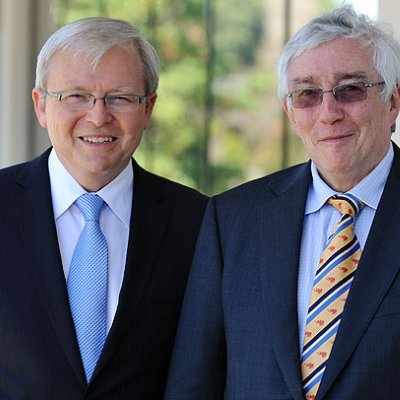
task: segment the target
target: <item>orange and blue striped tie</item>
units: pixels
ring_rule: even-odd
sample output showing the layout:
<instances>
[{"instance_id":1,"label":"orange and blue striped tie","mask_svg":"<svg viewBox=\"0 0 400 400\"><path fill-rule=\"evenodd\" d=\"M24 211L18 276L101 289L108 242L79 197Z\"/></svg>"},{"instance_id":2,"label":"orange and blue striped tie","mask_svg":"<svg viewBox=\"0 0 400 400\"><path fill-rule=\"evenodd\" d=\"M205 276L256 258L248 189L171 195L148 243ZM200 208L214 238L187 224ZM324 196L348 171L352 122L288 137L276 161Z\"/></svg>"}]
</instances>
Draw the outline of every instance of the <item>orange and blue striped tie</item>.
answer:
<instances>
[{"instance_id":1,"label":"orange and blue striped tie","mask_svg":"<svg viewBox=\"0 0 400 400\"><path fill-rule=\"evenodd\" d=\"M327 361L330 355L339 326L347 297L354 277L355 272L361 257L361 249L354 231L354 220L356 215L362 208L364 204L354 196L350 194L332 196L328 201L343 215L334 228L323 251L314 280L307 318L301 365L302 381L306 400L314 400L324 373Z\"/></svg>"}]
</instances>

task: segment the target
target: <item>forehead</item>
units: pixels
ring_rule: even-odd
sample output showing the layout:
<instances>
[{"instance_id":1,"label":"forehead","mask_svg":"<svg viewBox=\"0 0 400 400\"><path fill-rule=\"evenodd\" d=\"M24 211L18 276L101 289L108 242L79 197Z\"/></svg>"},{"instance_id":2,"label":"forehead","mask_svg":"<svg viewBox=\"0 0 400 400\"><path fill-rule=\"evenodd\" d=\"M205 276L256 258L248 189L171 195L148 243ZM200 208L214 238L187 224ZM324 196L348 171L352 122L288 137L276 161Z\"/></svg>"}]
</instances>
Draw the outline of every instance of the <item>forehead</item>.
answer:
<instances>
[{"instance_id":1,"label":"forehead","mask_svg":"<svg viewBox=\"0 0 400 400\"><path fill-rule=\"evenodd\" d=\"M311 83L323 85L323 83L336 84L342 81L354 78L359 79L371 79L378 75L374 67L370 49L366 48L360 41L356 40L341 38L336 39L305 51L303 53L291 60L288 70L289 87L299 83Z\"/></svg>"},{"instance_id":2,"label":"forehead","mask_svg":"<svg viewBox=\"0 0 400 400\"><path fill-rule=\"evenodd\" d=\"M89 87L106 86L119 87L132 86L136 87L144 84L143 79L143 67L142 62L136 50L132 49L123 49L118 47L114 47L109 49L102 55L98 61L95 61L93 56L90 56L83 53L77 53L71 49L62 50L55 54L49 65L47 82L49 86L55 84L59 87L68 88Z\"/></svg>"}]
</instances>

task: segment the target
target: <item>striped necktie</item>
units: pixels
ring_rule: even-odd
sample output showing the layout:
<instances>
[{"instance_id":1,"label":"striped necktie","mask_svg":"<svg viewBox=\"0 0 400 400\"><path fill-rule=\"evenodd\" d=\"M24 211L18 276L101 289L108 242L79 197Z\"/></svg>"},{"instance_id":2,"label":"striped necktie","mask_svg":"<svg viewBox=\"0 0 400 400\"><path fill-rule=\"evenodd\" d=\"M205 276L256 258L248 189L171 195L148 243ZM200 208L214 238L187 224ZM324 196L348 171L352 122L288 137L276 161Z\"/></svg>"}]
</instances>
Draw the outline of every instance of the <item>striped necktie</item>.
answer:
<instances>
[{"instance_id":1,"label":"striped necktie","mask_svg":"<svg viewBox=\"0 0 400 400\"><path fill-rule=\"evenodd\" d=\"M104 344L106 336L107 279L108 275L108 253L107 244L99 225L99 218L104 202L100 196L91 194L84 194L76 200L76 204L84 216L85 225L80 235L73 254L67 282L67 286L71 310L80 351L87 381L89 383Z\"/></svg>"},{"instance_id":2,"label":"striped necktie","mask_svg":"<svg viewBox=\"0 0 400 400\"><path fill-rule=\"evenodd\" d=\"M314 280L307 317L305 334L301 364L301 371L304 391L306 400L314 400L324 373L327 361L330 355L339 326L347 297L353 280L356 269L361 257L361 249L354 231L354 220L356 215L362 208L364 204L351 194L332 196L328 201L343 215L334 228L323 251Z\"/></svg>"}]
</instances>

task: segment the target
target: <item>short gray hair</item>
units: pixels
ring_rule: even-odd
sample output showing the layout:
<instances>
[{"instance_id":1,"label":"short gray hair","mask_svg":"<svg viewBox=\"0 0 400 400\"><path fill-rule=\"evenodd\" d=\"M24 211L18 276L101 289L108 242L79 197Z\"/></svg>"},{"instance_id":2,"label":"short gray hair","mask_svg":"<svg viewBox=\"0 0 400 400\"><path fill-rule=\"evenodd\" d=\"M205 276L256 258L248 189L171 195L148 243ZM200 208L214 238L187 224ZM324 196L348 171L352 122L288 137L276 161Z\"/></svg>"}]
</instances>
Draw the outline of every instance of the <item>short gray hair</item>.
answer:
<instances>
[{"instance_id":1,"label":"short gray hair","mask_svg":"<svg viewBox=\"0 0 400 400\"><path fill-rule=\"evenodd\" d=\"M143 65L145 90L147 95L154 93L158 86L159 72L160 64L158 55L152 45L146 40L142 36L139 30L126 21L119 20L108 18L95 17L89 18L79 19L60 28L49 37L39 53L37 58L35 87L41 89L46 89L50 65L53 58L58 52L67 49L71 49L77 54L84 54L91 59L94 68L106 51L114 47L119 47L125 49L131 49L138 53Z\"/></svg>"},{"instance_id":2,"label":"short gray hair","mask_svg":"<svg viewBox=\"0 0 400 400\"><path fill-rule=\"evenodd\" d=\"M376 70L386 84L381 94L383 100L387 100L395 88L400 79L400 44L393 36L391 32L386 31L383 26L363 15L358 15L351 6L343 6L312 20L299 30L288 42L284 47L278 61L278 68L279 84L278 93L279 99L283 102L288 92L288 70L291 60L301 54L305 51L332 40L338 37L359 40L361 45L371 52L373 63Z\"/></svg>"}]
</instances>

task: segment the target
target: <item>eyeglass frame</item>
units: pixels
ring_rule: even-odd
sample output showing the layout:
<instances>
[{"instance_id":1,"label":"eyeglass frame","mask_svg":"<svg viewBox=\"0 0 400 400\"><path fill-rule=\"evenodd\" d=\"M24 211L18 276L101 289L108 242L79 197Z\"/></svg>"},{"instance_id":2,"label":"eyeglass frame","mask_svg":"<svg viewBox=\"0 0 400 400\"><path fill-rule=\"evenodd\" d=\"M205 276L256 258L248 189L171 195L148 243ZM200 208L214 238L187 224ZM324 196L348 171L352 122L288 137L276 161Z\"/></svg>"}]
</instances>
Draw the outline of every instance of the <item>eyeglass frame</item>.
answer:
<instances>
[{"instance_id":1,"label":"eyeglass frame","mask_svg":"<svg viewBox=\"0 0 400 400\"><path fill-rule=\"evenodd\" d=\"M386 84L386 81L380 81L376 82L371 82L367 83L363 82L353 82L351 83L338 85L333 88L329 90L323 90L319 88L315 87L311 87L300 89L293 90L285 96L290 99L292 107L301 109L310 108L314 107L322 103L323 95L326 93L332 93L334 97L337 102L347 104L345 103L350 103L359 101L363 101L367 99L367 90L371 88ZM341 100L336 97L336 93L338 89L347 87L348 86L352 86L355 85L363 85L365 96L364 98L355 100L345 101ZM319 91L318 101L314 104L307 106L301 107L293 105L293 93L300 92L306 90L312 90Z\"/></svg>"},{"instance_id":2,"label":"eyeglass frame","mask_svg":"<svg viewBox=\"0 0 400 400\"><path fill-rule=\"evenodd\" d=\"M84 108L70 108L71 110L80 111L89 111L93 109L98 99L99 100L103 100L106 109L110 111L109 107L107 103L107 98L114 97L129 97L136 98L137 109L132 111L137 111L140 107L140 105L145 101L147 108L149 104L149 95L140 96L132 93L109 93L102 97L96 97L92 94L87 92L71 91L50 92L43 90L44 94L56 99L62 104L62 99L66 92L71 95L78 94L84 96L90 96L93 100L91 107L86 109ZM118 110L113 111L120 112L129 112L129 110L124 111ZM69 107L70 105L66 106Z\"/></svg>"}]
</instances>

